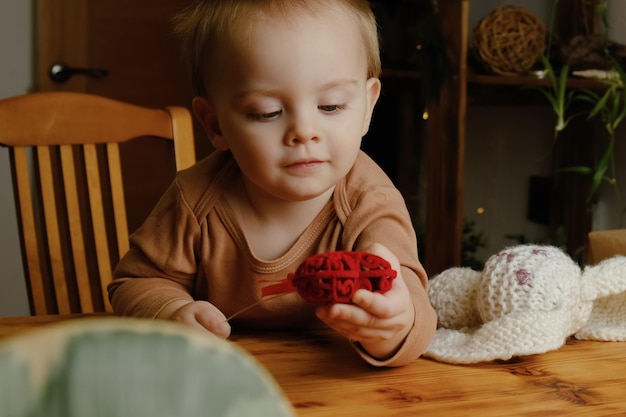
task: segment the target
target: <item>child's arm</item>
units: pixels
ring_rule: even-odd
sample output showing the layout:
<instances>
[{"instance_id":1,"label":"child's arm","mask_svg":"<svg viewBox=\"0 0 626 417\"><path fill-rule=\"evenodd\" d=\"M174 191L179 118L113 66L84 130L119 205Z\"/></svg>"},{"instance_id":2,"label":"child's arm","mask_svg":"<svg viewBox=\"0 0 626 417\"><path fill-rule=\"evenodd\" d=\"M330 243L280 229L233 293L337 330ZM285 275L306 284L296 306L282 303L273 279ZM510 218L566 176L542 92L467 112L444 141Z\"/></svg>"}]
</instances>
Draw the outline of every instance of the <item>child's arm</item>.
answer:
<instances>
[{"instance_id":1,"label":"child's arm","mask_svg":"<svg viewBox=\"0 0 626 417\"><path fill-rule=\"evenodd\" d=\"M226 339L230 334L231 328L222 312L212 304L206 301L194 301L178 300L167 304L157 315L155 318L181 322L202 330L208 331L222 338Z\"/></svg>"},{"instance_id":2,"label":"child's arm","mask_svg":"<svg viewBox=\"0 0 626 417\"><path fill-rule=\"evenodd\" d=\"M183 305L194 302L192 294L198 273L195 249L201 233L201 228L187 198L184 198L178 176L163 195L141 227L130 236L130 249L122 258L115 269L113 281L108 285L108 294L115 314L126 316L152 318L170 316Z\"/></svg>"},{"instance_id":3,"label":"child's arm","mask_svg":"<svg viewBox=\"0 0 626 417\"><path fill-rule=\"evenodd\" d=\"M397 352L414 324L415 310L407 287L402 277L399 262L395 255L382 245L377 244L366 250L387 260L398 273L398 277L394 280L392 288L384 294L375 293L365 290L358 290L351 301L355 304L336 304L328 306L320 307L316 311L318 318L353 342L357 343L374 359L382 361L388 359Z\"/></svg>"},{"instance_id":4,"label":"child's arm","mask_svg":"<svg viewBox=\"0 0 626 417\"><path fill-rule=\"evenodd\" d=\"M385 259L396 269L398 276L393 282L392 289L384 294L370 294L362 292L352 300L354 305L338 305L326 311L319 310L320 317L332 327L339 328L347 337L359 341L353 345L366 361L376 366L399 366L412 362L424 352L435 334L437 318L427 294L428 277L418 258L418 247L414 228L402 195L376 164L362 153L353 170L335 190L336 210L344 228L339 249L373 252ZM376 247L383 244L386 249Z\"/></svg>"}]
</instances>

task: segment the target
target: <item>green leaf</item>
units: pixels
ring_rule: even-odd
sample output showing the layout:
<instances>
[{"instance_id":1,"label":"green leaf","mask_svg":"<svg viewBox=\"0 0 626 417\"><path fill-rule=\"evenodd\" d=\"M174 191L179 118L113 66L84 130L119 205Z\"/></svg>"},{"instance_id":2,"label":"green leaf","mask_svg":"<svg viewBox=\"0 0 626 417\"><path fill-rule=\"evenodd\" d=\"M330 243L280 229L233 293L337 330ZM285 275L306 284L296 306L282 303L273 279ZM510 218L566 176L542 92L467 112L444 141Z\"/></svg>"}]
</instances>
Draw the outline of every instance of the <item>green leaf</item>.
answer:
<instances>
[{"instance_id":1,"label":"green leaf","mask_svg":"<svg viewBox=\"0 0 626 417\"><path fill-rule=\"evenodd\" d=\"M573 166L575 167L570 167L562 168L555 171L558 173L577 173L585 175L591 175L595 172L594 171L591 167L583 166Z\"/></svg>"},{"instance_id":2,"label":"green leaf","mask_svg":"<svg viewBox=\"0 0 626 417\"><path fill-rule=\"evenodd\" d=\"M603 110L605 106L611 95L610 90L607 90L603 96L599 99L594 107L590 112L588 118L589 119L593 117Z\"/></svg>"}]
</instances>

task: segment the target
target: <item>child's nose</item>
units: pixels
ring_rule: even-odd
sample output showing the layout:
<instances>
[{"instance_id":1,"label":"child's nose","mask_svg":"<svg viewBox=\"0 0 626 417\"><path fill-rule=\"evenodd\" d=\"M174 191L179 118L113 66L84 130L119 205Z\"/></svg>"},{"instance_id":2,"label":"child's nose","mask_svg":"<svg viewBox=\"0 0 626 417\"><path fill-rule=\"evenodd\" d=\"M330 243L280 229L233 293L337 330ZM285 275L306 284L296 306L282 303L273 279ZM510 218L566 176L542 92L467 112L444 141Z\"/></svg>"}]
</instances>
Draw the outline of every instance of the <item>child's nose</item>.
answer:
<instances>
[{"instance_id":1,"label":"child's nose","mask_svg":"<svg viewBox=\"0 0 626 417\"><path fill-rule=\"evenodd\" d=\"M288 145L294 145L320 140L317 132L317 128L314 115L303 113L294 114L285 138Z\"/></svg>"}]
</instances>

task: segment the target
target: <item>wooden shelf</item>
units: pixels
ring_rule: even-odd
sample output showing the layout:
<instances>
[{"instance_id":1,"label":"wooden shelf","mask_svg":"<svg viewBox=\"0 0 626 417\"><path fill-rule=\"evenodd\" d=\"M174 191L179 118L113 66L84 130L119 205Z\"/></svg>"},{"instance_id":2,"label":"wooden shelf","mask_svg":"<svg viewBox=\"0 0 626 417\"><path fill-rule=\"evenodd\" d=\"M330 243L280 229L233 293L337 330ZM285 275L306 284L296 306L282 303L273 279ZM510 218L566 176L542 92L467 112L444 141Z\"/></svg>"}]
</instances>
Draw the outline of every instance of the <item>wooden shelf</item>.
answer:
<instances>
[{"instance_id":1,"label":"wooden shelf","mask_svg":"<svg viewBox=\"0 0 626 417\"><path fill-rule=\"evenodd\" d=\"M539 89L550 87L549 79L541 79L530 76L507 76L480 74L468 71L467 76L467 104L483 106L507 106L511 107L530 106L548 106L549 104L545 96L539 92ZM573 89L601 90L605 88L604 84L596 80L592 80L572 77L568 81L568 87Z\"/></svg>"},{"instance_id":2,"label":"wooden shelf","mask_svg":"<svg viewBox=\"0 0 626 417\"><path fill-rule=\"evenodd\" d=\"M551 82L546 78L539 78L531 76L526 76L522 75L516 76L507 76L484 74L480 74L468 68L467 75L467 83L472 84L498 86L534 87L542 87L549 86ZM583 89L600 90L606 87L601 81L576 77L571 77L567 83L568 87L575 89Z\"/></svg>"},{"instance_id":3,"label":"wooden shelf","mask_svg":"<svg viewBox=\"0 0 626 417\"><path fill-rule=\"evenodd\" d=\"M508 106L535 105L550 107L548 101L537 89L550 86L549 80L526 76L501 76L482 73L476 68L468 50L470 0L438 0L439 23L447 64L438 96L429 103L430 116L427 127L426 166L425 259L425 267L431 275L453 266L459 266L461 261L463 221L463 197L465 178L466 119L468 105ZM590 228L591 221L590 211L585 203L587 195L586 186L568 180L556 186L558 192L553 203L553 212L559 214L550 224L551 233L562 225L568 239L568 250L570 254L579 253L586 241L585 230ZM594 128L584 119L578 118L565 134L573 136L566 141L560 140L563 149L555 149L555 166L575 166L588 164L587 160L592 154L589 149ZM567 84L569 88L601 91L607 87L601 81L572 77ZM561 12L568 11L573 0L562 0L559 4Z\"/></svg>"}]
</instances>

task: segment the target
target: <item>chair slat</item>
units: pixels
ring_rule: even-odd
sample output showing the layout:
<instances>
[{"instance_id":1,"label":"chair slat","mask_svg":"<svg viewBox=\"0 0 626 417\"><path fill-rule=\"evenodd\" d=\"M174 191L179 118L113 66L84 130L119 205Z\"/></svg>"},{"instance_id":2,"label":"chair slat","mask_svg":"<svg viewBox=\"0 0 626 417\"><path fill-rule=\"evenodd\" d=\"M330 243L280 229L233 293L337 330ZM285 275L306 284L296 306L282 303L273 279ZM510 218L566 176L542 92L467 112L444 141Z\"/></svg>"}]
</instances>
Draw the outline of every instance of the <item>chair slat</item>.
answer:
<instances>
[{"instance_id":1,"label":"chair slat","mask_svg":"<svg viewBox=\"0 0 626 417\"><path fill-rule=\"evenodd\" d=\"M121 258L129 249L128 230L126 207L124 197L124 188L122 176L122 169L120 160L119 147L117 143L107 144L107 150L112 197L114 216L115 222L118 253Z\"/></svg>"},{"instance_id":2,"label":"chair slat","mask_svg":"<svg viewBox=\"0 0 626 417\"><path fill-rule=\"evenodd\" d=\"M45 287L41 267L41 261L34 215L33 196L31 189L31 171L28 161L27 147L16 147L11 149L13 165L14 184L15 184L18 201L18 214L21 218L22 241L30 284L31 302L35 314L40 315L48 313L49 309L46 299Z\"/></svg>"},{"instance_id":3,"label":"chair slat","mask_svg":"<svg viewBox=\"0 0 626 417\"><path fill-rule=\"evenodd\" d=\"M102 197L102 190L96 145L90 144L84 145L84 154L87 178L88 190L95 244L98 270L100 275L100 280L101 286L105 291L103 294L106 294L106 286L112 281L112 275L111 260L108 245L108 237ZM105 311L113 311L107 297L103 295L105 306Z\"/></svg>"},{"instance_id":4,"label":"chair slat","mask_svg":"<svg viewBox=\"0 0 626 417\"><path fill-rule=\"evenodd\" d=\"M174 141L175 158L177 172L178 171L188 168L196 162L195 147L193 136L193 126L190 114L185 108L177 106L166 107L172 119L172 131L173 137L179 139Z\"/></svg>"},{"instance_id":5,"label":"chair slat","mask_svg":"<svg viewBox=\"0 0 626 417\"><path fill-rule=\"evenodd\" d=\"M57 212L54 180L54 173L52 167L50 147L45 146L37 146L37 156L39 167L41 188L47 241L50 258L50 265L52 273L58 309L60 314L67 314L71 313L70 303L66 279L66 274L61 243L59 228L59 218Z\"/></svg>"},{"instance_id":6,"label":"chair slat","mask_svg":"<svg viewBox=\"0 0 626 417\"><path fill-rule=\"evenodd\" d=\"M73 149L72 145L61 145L60 150L64 185L71 244L76 278L78 280L88 280L89 274L87 266L87 261L85 249L85 238L81 221L81 212L79 200ZM84 311L93 311L94 307L90 285L81 285L77 285L81 310Z\"/></svg>"},{"instance_id":7,"label":"chair slat","mask_svg":"<svg viewBox=\"0 0 626 417\"><path fill-rule=\"evenodd\" d=\"M32 93L0 99L0 145L9 147L24 264L27 274L31 312L36 315L79 312L111 311L107 290L117 258L129 250L129 213L124 190L129 184L124 176L122 163L129 163L125 149L119 145L139 138L173 141L177 171L189 167L196 162L193 126L189 111L185 107L150 108L91 94L57 91ZM100 153L106 143L107 160ZM105 165L109 170L105 177Z\"/></svg>"}]
</instances>

